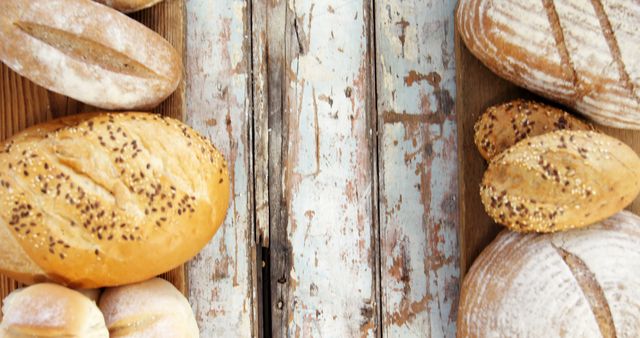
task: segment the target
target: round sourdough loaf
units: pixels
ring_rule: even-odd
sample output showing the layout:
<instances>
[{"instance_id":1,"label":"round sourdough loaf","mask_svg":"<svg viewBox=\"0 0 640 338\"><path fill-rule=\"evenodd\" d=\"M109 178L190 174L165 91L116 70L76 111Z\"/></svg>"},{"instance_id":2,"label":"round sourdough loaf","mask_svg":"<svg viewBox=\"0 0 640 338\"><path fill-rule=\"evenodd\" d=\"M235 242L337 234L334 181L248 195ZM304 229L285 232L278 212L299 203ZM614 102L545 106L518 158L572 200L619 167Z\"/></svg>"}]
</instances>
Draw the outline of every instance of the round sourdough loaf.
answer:
<instances>
[{"instance_id":1,"label":"round sourdough loaf","mask_svg":"<svg viewBox=\"0 0 640 338\"><path fill-rule=\"evenodd\" d=\"M94 0L100 3L102 3L115 9L125 13L129 13L144 9L152 6L164 0Z\"/></svg>"},{"instance_id":2,"label":"round sourdough loaf","mask_svg":"<svg viewBox=\"0 0 640 338\"><path fill-rule=\"evenodd\" d=\"M176 89L182 77L182 65L180 55L165 39L140 23L115 10L92 1L82 0L51 0L43 1L1 0L0 5L0 60L17 73L48 89L100 108L112 110L146 109L156 106Z\"/></svg>"},{"instance_id":3,"label":"round sourdough loaf","mask_svg":"<svg viewBox=\"0 0 640 338\"><path fill-rule=\"evenodd\" d=\"M528 338L561 337L628 338L637 337L640 330L640 218L629 212L621 212L601 222L586 228L551 234L521 234L505 230L481 253L466 276L462 286L458 318L457 338L487 337L513 337Z\"/></svg>"},{"instance_id":4,"label":"round sourdough loaf","mask_svg":"<svg viewBox=\"0 0 640 338\"><path fill-rule=\"evenodd\" d=\"M192 310L187 300L171 283L159 278L155 278L148 281L105 290L100 300L99 306L104 316L106 324L112 337L127 338L142 338L146 337L161 338L199 338L199 330Z\"/></svg>"},{"instance_id":5,"label":"round sourdough loaf","mask_svg":"<svg viewBox=\"0 0 640 338\"><path fill-rule=\"evenodd\" d=\"M487 212L495 221L504 225L515 231L553 232L591 224L617 213L633 201L640 191L640 158L632 149L617 139L595 131L574 131L562 130L525 139L503 152L492 160L484 175L480 189L481 200Z\"/></svg>"},{"instance_id":6,"label":"round sourdough loaf","mask_svg":"<svg viewBox=\"0 0 640 338\"><path fill-rule=\"evenodd\" d=\"M593 126L577 118L562 110L537 102L520 99L510 101L490 107L483 113L474 126L474 141L482 157L489 160L523 139L559 130L594 130Z\"/></svg>"},{"instance_id":7,"label":"round sourdough loaf","mask_svg":"<svg viewBox=\"0 0 640 338\"><path fill-rule=\"evenodd\" d=\"M631 0L588 1L518 0L459 0L456 15L456 25L461 38L472 53L497 75L548 98L564 103L599 123L620 128L640 129L640 35L637 24L640 20L640 2Z\"/></svg>"},{"instance_id":8,"label":"round sourdough loaf","mask_svg":"<svg viewBox=\"0 0 640 338\"><path fill-rule=\"evenodd\" d=\"M95 303L80 293L54 284L43 283L13 291L3 302L3 320L0 326L0 337L7 338L49 337L109 338L109 333L102 314Z\"/></svg>"},{"instance_id":9,"label":"round sourdough loaf","mask_svg":"<svg viewBox=\"0 0 640 338\"><path fill-rule=\"evenodd\" d=\"M56 120L27 129L0 145L0 271L25 283L49 280L77 288L90 288L118 285L144 280L180 265L196 254L211 238L224 219L229 199L229 179L224 158L207 140L179 121L153 114L137 113L105 113L78 115Z\"/></svg>"}]
</instances>

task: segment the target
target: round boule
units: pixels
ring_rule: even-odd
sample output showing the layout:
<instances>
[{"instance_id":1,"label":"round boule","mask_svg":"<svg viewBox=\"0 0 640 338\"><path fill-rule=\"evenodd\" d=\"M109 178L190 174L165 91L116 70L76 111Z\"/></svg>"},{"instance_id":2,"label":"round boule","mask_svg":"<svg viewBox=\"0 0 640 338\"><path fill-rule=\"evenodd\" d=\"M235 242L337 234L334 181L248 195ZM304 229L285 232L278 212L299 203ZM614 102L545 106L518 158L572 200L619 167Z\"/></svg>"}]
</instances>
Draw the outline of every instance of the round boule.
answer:
<instances>
[{"instance_id":1,"label":"round boule","mask_svg":"<svg viewBox=\"0 0 640 338\"><path fill-rule=\"evenodd\" d=\"M532 338L581 337L598 338L609 337L626 338L637 337L640 330L640 218L630 212L624 211L586 228L550 234L522 234L505 230L477 257L462 284L459 304L457 338L502 337L528 337Z\"/></svg>"},{"instance_id":2,"label":"round boule","mask_svg":"<svg viewBox=\"0 0 640 338\"><path fill-rule=\"evenodd\" d=\"M631 148L615 138L593 131L568 131L564 130L533 137L524 140L500 154L492 161L484 175L480 189L481 199L488 214L496 221L515 231L551 232L588 225L615 214L633 201L640 190L640 158Z\"/></svg>"}]
</instances>

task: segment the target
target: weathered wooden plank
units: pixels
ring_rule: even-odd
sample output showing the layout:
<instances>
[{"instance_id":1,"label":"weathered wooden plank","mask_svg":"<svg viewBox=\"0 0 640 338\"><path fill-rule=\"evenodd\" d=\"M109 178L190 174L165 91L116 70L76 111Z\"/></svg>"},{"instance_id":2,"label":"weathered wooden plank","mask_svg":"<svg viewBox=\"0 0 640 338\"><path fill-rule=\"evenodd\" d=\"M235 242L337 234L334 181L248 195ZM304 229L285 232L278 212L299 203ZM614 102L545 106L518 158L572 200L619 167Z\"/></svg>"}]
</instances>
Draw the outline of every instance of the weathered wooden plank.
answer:
<instances>
[{"instance_id":1,"label":"weathered wooden plank","mask_svg":"<svg viewBox=\"0 0 640 338\"><path fill-rule=\"evenodd\" d=\"M253 111L252 130L253 176L255 236L256 246L256 261L259 265L253 270L256 281L254 311L254 318L257 318L255 333L256 337L270 336L271 328L270 324L271 320L270 309L270 293L269 260L267 248L270 242L269 215L269 122L268 72L267 27L268 17L267 2L260 0L251 0L251 22L250 26L252 43L251 57L252 61L252 107Z\"/></svg>"},{"instance_id":2,"label":"weathered wooden plank","mask_svg":"<svg viewBox=\"0 0 640 338\"><path fill-rule=\"evenodd\" d=\"M268 124L269 104L268 87L269 79L267 70L268 64L268 48L277 49L277 45L267 45L267 24L272 12L267 5L267 1L259 0L252 0L252 20L251 24L252 46L253 102L253 134L255 203L256 231L257 240L265 246L269 246L269 167L269 128ZM275 74L273 69L270 74Z\"/></svg>"},{"instance_id":3,"label":"weathered wooden plank","mask_svg":"<svg viewBox=\"0 0 640 338\"><path fill-rule=\"evenodd\" d=\"M457 235L457 134L454 110L455 82L453 11L456 2L445 0L416 1L382 0L376 2L377 84L380 139L379 144L380 182L381 278L383 337L454 337L459 278L459 253Z\"/></svg>"},{"instance_id":4,"label":"weathered wooden plank","mask_svg":"<svg viewBox=\"0 0 640 338\"><path fill-rule=\"evenodd\" d=\"M226 220L214 238L189 265L189 297L196 314L202 337L251 337L254 333L254 286L253 262L255 250L251 212L250 165L250 118L251 107L250 86L250 48L248 30L249 16L247 2L223 0L188 0L187 5L187 42L188 48L186 64L187 78L187 122L204 135L210 138L223 153L227 161L232 182L232 197Z\"/></svg>"},{"instance_id":5,"label":"weathered wooden plank","mask_svg":"<svg viewBox=\"0 0 640 338\"><path fill-rule=\"evenodd\" d=\"M269 153L269 163L278 163L283 173L282 181L278 182L270 165L270 190L282 184L281 195L270 193L271 213L271 248L273 292L273 335L279 337L349 337L376 336L378 332L378 306L376 284L376 246L372 207L373 173L370 113L376 108L369 105L372 97L369 23L371 10L369 1L331 1L291 0L285 3L273 1L273 22L269 17L269 73L274 67L280 71L269 75L269 99L281 97L282 115L269 114L271 134L280 129L282 146L277 145L277 137L269 137L269 148L279 150ZM271 37L278 41L278 50L283 52L283 59L271 60ZM270 100L269 110L278 109ZM276 34L285 34L278 40Z\"/></svg>"}]
</instances>

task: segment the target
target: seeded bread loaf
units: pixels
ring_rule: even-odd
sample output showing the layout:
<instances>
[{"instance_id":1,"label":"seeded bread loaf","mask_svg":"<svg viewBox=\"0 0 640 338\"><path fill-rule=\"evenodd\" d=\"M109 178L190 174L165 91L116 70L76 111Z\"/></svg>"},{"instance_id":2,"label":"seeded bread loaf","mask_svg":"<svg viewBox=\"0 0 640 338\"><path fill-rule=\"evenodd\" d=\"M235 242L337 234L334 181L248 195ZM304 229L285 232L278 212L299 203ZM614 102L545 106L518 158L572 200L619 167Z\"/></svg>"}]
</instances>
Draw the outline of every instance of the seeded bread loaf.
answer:
<instances>
[{"instance_id":1,"label":"seeded bread loaf","mask_svg":"<svg viewBox=\"0 0 640 338\"><path fill-rule=\"evenodd\" d=\"M163 38L140 23L115 10L89 0L51 0L43 1L1 0L0 5L0 60L17 73L48 89L100 108L114 110L145 109L154 107L171 94L177 87L182 75L182 64L177 51Z\"/></svg>"},{"instance_id":2,"label":"seeded bread loaf","mask_svg":"<svg viewBox=\"0 0 640 338\"><path fill-rule=\"evenodd\" d=\"M640 190L640 159L632 149L618 140L604 134L592 131L570 131L564 130L525 139L494 158L484 175L480 189L481 199L488 214L497 222L505 225L515 231L551 232L589 225L617 213L633 201Z\"/></svg>"},{"instance_id":3,"label":"seeded bread loaf","mask_svg":"<svg viewBox=\"0 0 640 338\"><path fill-rule=\"evenodd\" d=\"M482 252L471 268L462 285L458 319L457 337L464 338L497 337L546 338L566 337L603 338L628 338L637 337L640 330L640 218L629 212L621 212L601 222L586 228L551 234L521 234L505 230Z\"/></svg>"},{"instance_id":4,"label":"seeded bread loaf","mask_svg":"<svg viewBox=\"0 0 640 338\"><path fill-rule=\"evenodd\" d=\"M94 0L104 4L115 9L125 13L129 13L144 9L152 6L162 1L163 0Z\"/></svg>"},{"instance_id":5,"label":"seeded bread loaf","mask_svg":"<svg viewBox=\"0 0 640 338\"><path fill-rule=\"evenodd\" d=\"M0 325L0 338L53 337L109 338L109 334L102 314L95 303L80 293L58 285L43 283L13 291L3 302L3 319Z\"/></svg>"},{"instance_id":6,"label":"seeded bread loaf","mask_svg":"<svg viewBox=\"0 0 640 338\"><path fill-rule=\"evenodd\" d=\"M0 144L0 271L24 283L49 280L76 288L91 288L126 284L147 279L178 266L195 255L211 238L224 219L229 199L229 179L224 158L207 140L179 121L146 113L106 113L77 115L48 122L28 129Z\"/></svg>"},{"instance_id":7,"label":"seeded bread loaf","mask_svg":"<svg viewBox=\"0 0 640 338\"><path fill-rule=\"evenodd\" d=\"M594 130L591 125L576 118L564 111L541 103L527 100L518 99L490 107L484 112L474 126L475 133L474 138L475 143L482 157L489 160L523 139L558 130Z\"/></svg>"},{"instance_id":8,"label":"seeded bread loaf","mask_svg":"<svg viewBox=\"0 0 640 338\"><path fill-rule=\"evenodd\" d=\"M100 300L99 306L104 315L106 324L112 337L127 338L142 338L146 337L161 338L199 338L199 332L193 312L186 298L170 283L162 279L156 278L144 282L113 288L106 289Z\"/></svg>"},{"instance_id":9,"label":"seeded bread loaf","mask_svg":"<svg viewBox=\"0 0 640 338\"><path fill-rule=\"evenodd\" d=\"M461 37L470 51L491 70L501 77L541 95L572 107L588 117L602 124L621 128L640 129L640 35L637 25L640 20L640 2L631 0L583 1L525 0L459 0L456 16L456 24Z\"/></svg>"}]
</instances>

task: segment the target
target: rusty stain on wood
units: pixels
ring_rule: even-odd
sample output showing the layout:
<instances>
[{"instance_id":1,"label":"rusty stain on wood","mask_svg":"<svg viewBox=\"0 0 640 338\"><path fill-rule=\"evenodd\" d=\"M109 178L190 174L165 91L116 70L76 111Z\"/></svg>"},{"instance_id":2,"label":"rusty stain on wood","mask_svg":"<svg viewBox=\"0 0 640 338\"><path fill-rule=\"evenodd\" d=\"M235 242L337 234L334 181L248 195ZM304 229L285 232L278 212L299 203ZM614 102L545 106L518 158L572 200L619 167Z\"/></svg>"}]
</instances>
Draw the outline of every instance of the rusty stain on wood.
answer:
<instances>
[{"instance_id":1,"label":"rusty stain on wood","mask_svg":"<svg viewBox=\"0 0 640 338\"><path fill-rule=\"evenodd\" d=\"M191 0L187 2L187 35L189 50L186 65L188 83L187 122L208 138L223 152L227 161L232 183L231 200L226 220L210 243L189 263L189 299L194 309L202 337L248 337L255 334L256 316L253 305L256 297L254 264L255 246L251 206L251 175L250 113L251 107L250 84L250 37L246 34L250 18L247 3L243 1L222 1Z\"/></svg>"},{"instance_id":2,"label":"rusty stain on wood","mask_svg":"<svg viewBox=\"0 0 640 338\"><path fill-rule=\"evenodd\" d=\"M283 282L287 284L280 295L284 321L274 321L274 325L284 325L273 334L279 336L336 336L347 337L376 336L378 331L377 310L375 235L373 227L372 196L373 176L369 120L369 99L372 94L369 49L368 2L350 2L335 6L333 14L323 6L314 6L314 1L297 1L287 4L285 19L285 41L291 41L285 55L285 82L280 84L285 98L283 131L286 151L283 164L284 182L285 232L283 241L289 250L290 265L282 267ZM341 23L339 30L325 23L330 14L331 19ZM335 53L342 50L341 62L335 62ZM343 94L347 87L351 88L349 97ZM272 229L271 240L276 236ZM307 27L305 32L299 27Z\"/></svg>"},{"instance_id":3,"label":"rusty stain on wood","mask_svg":"<svg viewBox=\"0 0 640 338\"><path fill-rule=\"evenodd\" d=\"M385 0L376 2L376 26L378 110L381 114L379 129L381 133L379 142L380 182L381 273L383 336L398 337L455 337L455 322L459 280L456 201L457 197L457 159L456 155L457 139L453 100L455 67L451 62L453 51L453 16L454 2L438 1L408 1Z\"/></svg>"}]
</instances>

